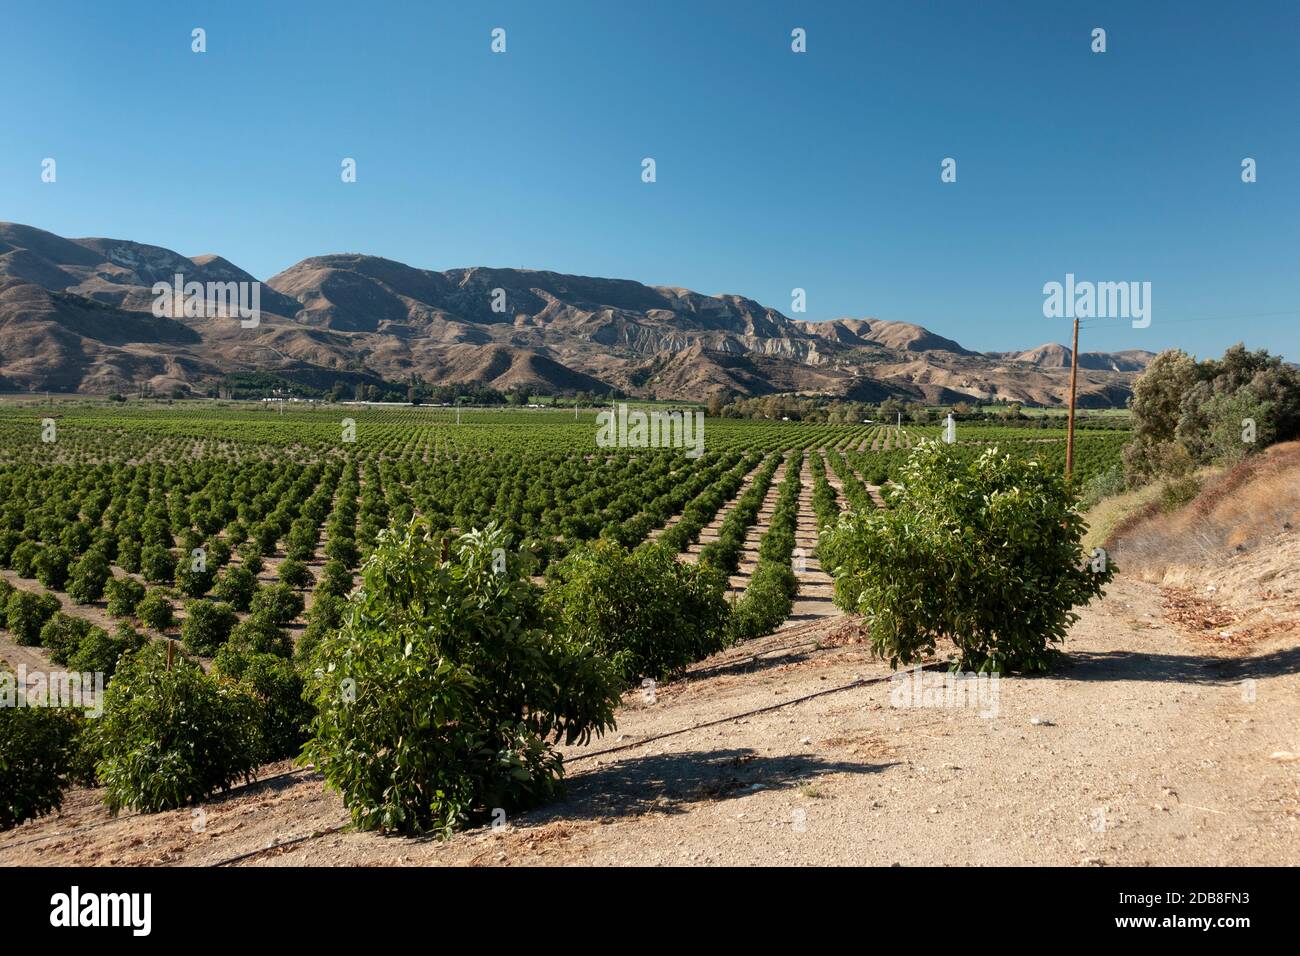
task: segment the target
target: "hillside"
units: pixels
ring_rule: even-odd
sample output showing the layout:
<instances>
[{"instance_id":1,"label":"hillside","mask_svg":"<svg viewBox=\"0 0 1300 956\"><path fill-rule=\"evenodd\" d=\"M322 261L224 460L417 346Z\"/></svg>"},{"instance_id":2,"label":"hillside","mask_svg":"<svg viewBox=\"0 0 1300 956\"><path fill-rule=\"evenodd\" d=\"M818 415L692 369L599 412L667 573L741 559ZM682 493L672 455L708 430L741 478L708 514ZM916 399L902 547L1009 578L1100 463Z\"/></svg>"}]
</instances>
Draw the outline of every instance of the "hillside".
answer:
<instances>
[{"instance_id":1,"label":"hillside","mask_svg":"<svg viewBox=\"0 0 1300 956\"><path fill-rule=\"evenodd\" d=\"M334 254L307 258L261 283L261 316L257 328L243 328L230 314L186 316L180 308L160 320L152 315L154 282L253 283L254 277L218 254L186 256L161 247L104 238L67 239L29 226L0 222L0 390L130 391L144 384L164 393L206 392L227 373L270 372L317 387L365 382L463 383L555 393L623 391L632 395L699 401L722 391L748 395L787 392L923 401L1000 400L1059 405L1066 396L1068 356L1052 345L1022 353L978 353L918 325L874 319L795 320L742 295L704 295L687 289L524 269L464 268L437 272L363 254ZM1079 399L1086 408L1121 405L1149 352L1084 355Z\"/></svg>"}]
</instances>

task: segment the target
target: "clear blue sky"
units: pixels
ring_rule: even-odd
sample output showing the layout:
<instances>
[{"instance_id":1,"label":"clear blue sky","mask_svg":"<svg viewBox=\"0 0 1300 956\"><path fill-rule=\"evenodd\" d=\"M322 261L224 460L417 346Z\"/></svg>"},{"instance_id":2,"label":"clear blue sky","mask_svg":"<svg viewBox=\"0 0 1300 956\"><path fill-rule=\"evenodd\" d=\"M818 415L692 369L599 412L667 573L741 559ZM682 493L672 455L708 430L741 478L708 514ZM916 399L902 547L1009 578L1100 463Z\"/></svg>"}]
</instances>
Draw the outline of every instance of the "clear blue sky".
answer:
<instances>
[{"instance_id":1,"label":"clear blue sky","mask_svg":"<svg viewBox=\"0 0 1300 956\"><path fill-rule=\"evenodd\" d=\"M864 316L918 322L974 348L993 351L1067 340L1066 322L1042 318L1042 284L1073 272L1081 279L1153 282L1153 324L1141 331L1120 320L1088 329L1084 349L1184 347L1208 355L1240 339L1300 359L1300 4L1168 2L653 2L398 3L394 2L46 2L7 3L0 29L0 61L7 81L0 134L0 216L72 236L102 235L154 243L191 255L215 251L263 279L311 254L366 251L427 268L485 265L539 268L747 295L790 314L790 289L807 289L809 318ZM790 52L791 28L807 28L808 53ZM42 158L57 158L58 183L40 183ZM340 182L342 157L358 160L358 183ZM207 29L208 53L190 52L190 30ZM491 28L506 28L507 53L490 53ZM1242 184L1240 162L1255 157L1260 181ZM940 183L940 161L957 159L957 183ZM641 159L656 158L658 182L641 183ZM1092 54L1090 31L1107 29L1108 52ZM1290 315L1209 319L1280 311Z\"/></svg>"}]
</instances>

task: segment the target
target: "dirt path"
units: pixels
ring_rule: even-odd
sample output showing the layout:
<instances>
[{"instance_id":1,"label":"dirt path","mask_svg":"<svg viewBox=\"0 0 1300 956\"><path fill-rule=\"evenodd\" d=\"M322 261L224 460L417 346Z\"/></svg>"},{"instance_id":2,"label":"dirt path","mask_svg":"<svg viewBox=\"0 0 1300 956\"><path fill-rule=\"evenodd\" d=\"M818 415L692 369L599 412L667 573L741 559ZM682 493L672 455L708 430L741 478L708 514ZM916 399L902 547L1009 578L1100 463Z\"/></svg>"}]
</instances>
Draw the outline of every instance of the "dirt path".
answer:
<instances>
[{"instance_id":1,"label":"dirt path","mask_svg":"<svg viewBox=\"0 0 1300 956\"><path fill-rule=\"evenodd\" d=\"M737 500L750 487L758 473L762 469L764 461L760 460L758 464L745 475L735 495L725 503L713 519L701 532L702 537L706 532L716 538L718 528L728 512L733 508ZM656 540L664 533L680 521L685 509L685 504L683 508L670 517L663 525L650 531L647 537L651 541Z\"/></svg>"},{"instance_id":2,"label":"dirt path","mask_svg":"<svg viewBox=\"0 0 1300 956\"><path fill-rule=\"evenodd\" d=\"M1068 638L1069 665L1050 677L1001 679L995 716L981 717L976 707L895 707L889 683L852 684L891 673L859 643L837 643L830 623L801 626L732 650L698 667L698 676L663 686L652 705L629 693L615 734L568 752L568 794L561 802L442 842L337 832L258 855L243 865L792 864L1193 864L1293 864L1300 856L1300 764L1271 755L1300 752L1300 638L1294 632L1242 653L1187 634L1164 619L1157 585L1120 578L1104 602L1085 611ZM340 799L309 772L246 789L193 810L109 820L92 791L72 791L62 812L0 835L0 864L206 864L331 827L345 818Z\"/></svg>"},{"instance_id":3,"label":"dirt path","mask_svg":"<svg viewBox=\"0 0 1300 956\"><path fill-rule=\"evenodd\" d=\"M779 494L779 490L786 473L786 465L783 460L777 467L758 511L755 522L747 531L736 572L729 577L728 600L740 597L747 588L751 577L759 559L759 548L762 537L769 528Z\"/></svg>"},{"instance_id":4,"label":"dirt path","mask_svg":"<svg viewBox=\"0 0 1300 956\"><path fill-rule=\"evenodd\" d=\"M798 505L793 566L799 582L799 593L795 599L791 613L782 629L795 624L837 617L842 613L833 605L834 583L830 575L823 571L815 551L820 533L812 503L813 489L812 473L807 452L804 454L800 475L801 484Z\"/></svg>"}]
</instances>

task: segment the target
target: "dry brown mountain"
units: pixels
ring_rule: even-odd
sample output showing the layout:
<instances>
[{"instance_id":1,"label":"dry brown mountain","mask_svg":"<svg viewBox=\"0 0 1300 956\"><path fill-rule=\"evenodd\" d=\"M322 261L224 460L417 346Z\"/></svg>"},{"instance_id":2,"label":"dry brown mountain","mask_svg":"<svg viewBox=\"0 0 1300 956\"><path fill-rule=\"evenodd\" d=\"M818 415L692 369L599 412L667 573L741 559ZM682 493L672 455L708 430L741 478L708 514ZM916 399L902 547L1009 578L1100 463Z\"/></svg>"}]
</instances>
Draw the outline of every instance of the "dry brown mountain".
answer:
<instances>
[{"instance_id":1,"label":"dry brown mountain","mask_svg":"<svg viewBox=\"0 0 1300 956\"><path fill-rule=\"evenodd\" d=\"M624 391L631 395L700 400L717 393L799 392L877 400L890 396L926 402L1003 399L1038 404L1059 404L1066 393L1069 351L1048 345L1025 353L979 354L917 325L871 319L800 322L740 295L710 296L679 288L531 270L476 268L429 271L374 256L339 254L308 258L262 283L260 323L247 329L230 313L156 318L152 313L155 282L254 283L254 277L218 255L186 257L167 249L118 239L68 239L28 226L0 222L0 389L105 392L148 384L157 390L204 392L232 372L268 372L315 387L371 382L465 383L557 393ZM1120 405L1151 353L1084 354L1080 385L1083 405Z\"/></svg>"}]
</instances>

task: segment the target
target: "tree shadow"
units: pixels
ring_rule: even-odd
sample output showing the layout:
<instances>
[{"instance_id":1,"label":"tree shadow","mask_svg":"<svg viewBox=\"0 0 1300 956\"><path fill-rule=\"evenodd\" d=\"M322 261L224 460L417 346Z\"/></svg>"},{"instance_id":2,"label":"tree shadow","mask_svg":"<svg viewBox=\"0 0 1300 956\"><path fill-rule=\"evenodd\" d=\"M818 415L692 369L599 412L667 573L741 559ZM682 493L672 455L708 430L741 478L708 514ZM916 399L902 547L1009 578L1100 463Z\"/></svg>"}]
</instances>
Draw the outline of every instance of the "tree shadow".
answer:
<instances>
[{"instance_id":1,"label":"tree shadow","mask_svg":"<svg viewBox=\"0 0 1300 956\"><path fill-rule=\"evenodd\" d=\"M592 768L577 768L566 780L566 795L558 802L528 814L537 825L559 819L613 817L685 813L689 804L734 799L759 791L789 789L822 776L839 773L864 774L881 772L894 763L869 763L826 760L816 755L763 756L748 748L643 755Z\"/></svg>"},{"instance_id":2,"label":"tree shadow","mask_svg":"<svg viewBox=\"0 0 1300 956\"><path fill-rule=\"evenodd\" d=\"M1300 645L1256 655L1236 657L1221 657L1209 655L1158 654L1128 651L1109 651L1103 652L1073 651L1065 659L1065 666L1047 676L1060 680L1169 682L1197 684L1227 684L1245 679L1300 673Z\"/></svg>"}]
</instances>

